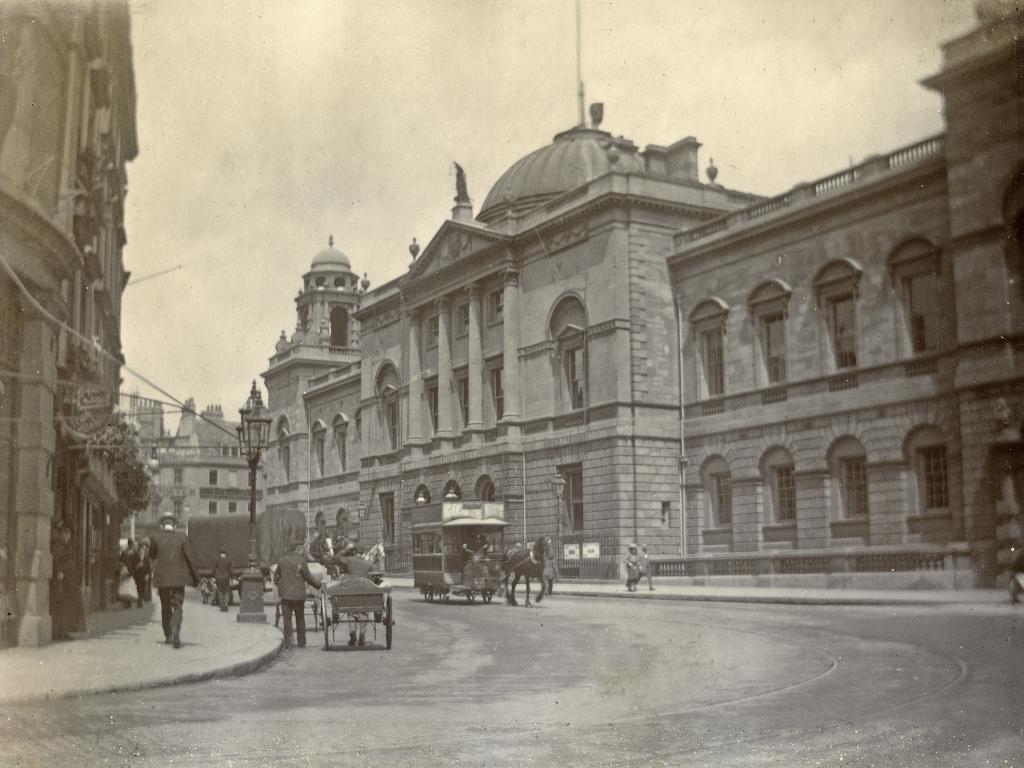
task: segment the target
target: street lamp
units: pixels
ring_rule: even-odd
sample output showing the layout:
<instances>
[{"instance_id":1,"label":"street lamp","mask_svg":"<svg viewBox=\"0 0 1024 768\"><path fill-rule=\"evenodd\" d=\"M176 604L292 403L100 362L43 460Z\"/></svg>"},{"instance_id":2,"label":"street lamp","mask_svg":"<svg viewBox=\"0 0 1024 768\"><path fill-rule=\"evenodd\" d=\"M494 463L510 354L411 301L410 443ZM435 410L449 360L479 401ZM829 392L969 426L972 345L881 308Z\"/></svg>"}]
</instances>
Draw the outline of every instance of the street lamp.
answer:
<instances>
[{"instance_id":1,"label":"street lamp","mask_svg":"<svg viewBox=\"0 0 1024 768\"><path fill-rule=\"evenodd\" d=\"M557 517L557 527L556 540L560 546L561 540L561 536L562 520L564 513L562 506L562 498L566 482L564 478L560 473L556 473L552 479L552 487L556 497Z\"/></svg>"},{"instance_id":2,"label":"street lamp","mask_svg":"<svg viewBox=\"0 0 1024 768\"><path fill-rule=\"evenodd\" d=\"M256 540L256 470L262 453L268 445L271 420L254 380L249 398L239 411L241 418L237 431L242 455L246 457L249 468L250 494L250 532L248 569L240 576L240 610L237 616L239 622L266 623L263 602L263 576L257 565Z\"/></svg>"}]
</instances>

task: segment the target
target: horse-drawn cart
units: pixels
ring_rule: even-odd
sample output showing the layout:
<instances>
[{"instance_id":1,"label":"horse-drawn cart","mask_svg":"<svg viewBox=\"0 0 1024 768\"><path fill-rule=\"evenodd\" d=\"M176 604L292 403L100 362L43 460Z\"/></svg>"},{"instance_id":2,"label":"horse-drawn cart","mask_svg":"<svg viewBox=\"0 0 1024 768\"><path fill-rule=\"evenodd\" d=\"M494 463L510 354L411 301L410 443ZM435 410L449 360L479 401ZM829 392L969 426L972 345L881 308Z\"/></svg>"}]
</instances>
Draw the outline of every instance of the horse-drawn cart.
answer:
<instances>
[{"instance_id":1,"label":"horse-drawn cart","mask_svg":"<svg viewBox=\"0 0 1024 768\"><path fill-rule=\"evenodd\" d=\"M387 650L392 648L394 620L393 606L390 586L378 583L371 579L345 574L336 579L324 579L319 591L320 614L323 618L324 648L329 651L334 640L336 628L342 621L360 628L360 637L365 631L365 625L372 623L374 640L376 640L377 625L383 625Z\"/></svg>"},{"instance_id":2,"label":"horse-drawn cart","mask_svg":"<svg viewBox=\"0 0 1024 768\"><path fill-rule=\"evenodd\" d=\"M503 548L505 522L503 502L484 502L470 503L458 501L418 507L414 511L413 537L414 541L413 567L414 587L419 589L425 600L449 600L452 595L461 596L473 603L478 596L485 602L490 602L502 582L501 555Z\"/></svg>"}]
</instances>

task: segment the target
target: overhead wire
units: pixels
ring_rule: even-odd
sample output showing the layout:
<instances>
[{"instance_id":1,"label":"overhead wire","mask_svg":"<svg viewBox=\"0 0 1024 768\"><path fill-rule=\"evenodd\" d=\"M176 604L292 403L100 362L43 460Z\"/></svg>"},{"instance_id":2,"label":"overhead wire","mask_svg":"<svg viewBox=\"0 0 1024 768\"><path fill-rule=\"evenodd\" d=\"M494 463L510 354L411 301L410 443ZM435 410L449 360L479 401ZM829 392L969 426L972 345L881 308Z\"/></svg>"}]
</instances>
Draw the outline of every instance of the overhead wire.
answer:
<instances>
[{"instance_id":1,"label":"overhead wire","mask_svg":"<svg viewBox=\"0 0 1024 768\"><path fill-rule=\"evenodd\" d=\"M34 297L2 254L0 254L0 265L33 309L40 315L58 328L62 329L88 347L108 359L158 392L171 400L172 404L188 410L183 402L144 375L127 365L124 360L106 350L99 344L90 339L47 311ZM195 413L199 418L236 439L237 435L228 430L213 420L206 418L200 413ZM74 386L80 386L81 382L75 382Z\"/></svg>"}]
</instances>

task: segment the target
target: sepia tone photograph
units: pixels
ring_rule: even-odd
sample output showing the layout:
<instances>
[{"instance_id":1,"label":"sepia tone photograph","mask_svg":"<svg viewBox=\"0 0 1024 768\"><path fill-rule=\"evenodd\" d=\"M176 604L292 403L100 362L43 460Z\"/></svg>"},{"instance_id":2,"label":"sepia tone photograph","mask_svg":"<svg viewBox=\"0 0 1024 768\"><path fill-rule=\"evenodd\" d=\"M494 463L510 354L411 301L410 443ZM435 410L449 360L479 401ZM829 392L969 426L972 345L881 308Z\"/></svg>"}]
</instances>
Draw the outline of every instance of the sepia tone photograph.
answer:
<instances>
[{"instance_id":1,"label":"sepia tone photograph","mask_svg":"<svg viewBox=\"0 0 1024 768\"><path fill-rule=\"evenodd\" d=\"M95 0L0 0L0 766L420 767L1024 768L1024 6L1012 0Z\"/></svg>"}]
</instances>

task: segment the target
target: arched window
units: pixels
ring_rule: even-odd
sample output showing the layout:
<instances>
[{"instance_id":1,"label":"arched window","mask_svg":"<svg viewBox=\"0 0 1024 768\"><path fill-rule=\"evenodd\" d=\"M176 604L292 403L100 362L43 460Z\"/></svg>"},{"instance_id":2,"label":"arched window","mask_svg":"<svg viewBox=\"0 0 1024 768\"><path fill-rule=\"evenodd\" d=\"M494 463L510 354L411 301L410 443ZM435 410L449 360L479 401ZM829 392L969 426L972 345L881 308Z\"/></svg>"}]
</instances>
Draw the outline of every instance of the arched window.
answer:
<instances>
[{"instance_id":1,"label":"arched window","mask_svg":"<svg viewBox=\"0 0 1024 768\"><path fill-rule=\"evenodd\" d=\"M720 456L711 457L706 463L702 472L705 500L706 525L711 528L723 528L732 526L732 497L731 474L728 464L724 458Z\"/></svg>"},{"instance_id":2,"label":"arched window","mask_svg":"<svg viewBox=\"0 0 1024 768\"><path fill-rule=\"evenodd\" d=\"M445 485L443 491L443 496L445 501L462 500L462 493L461 488L457 481L451 478Z\"/></svg>"},{"instance_id":3,"label":"arched window","mask_svg":"<svg viewBox=\"0 0 1024 768\"><path fill-rule=\"evenodd\" d=\"M862 444L854 437L844 437L838 439L831 447L828 453L832 490L832 509L834 519L845 519L867 517L869 509L869 491L866 468L866 453Z\"/></svg>"},{"instance_id":4,"label":"arched window","mask_svg":"<svg viewBox=\"0 0 1024 768\"><path fill-rule=\"evenodd\" d=\"M819 316L823 319L828 346L827 368L834 370L856 367L858 363L858 322L857 309L858 289L862 268L850 259L839 259L830 262L820 269L814 280L820 312Z\"/></svg>"},{"instance_id":5,"label":"arched window","mask_svg":"<svg viewBox=\"0 0 1024 768\"><path fill-rule=\"evenodd\" d=\"M487 502L495 501L496 490L493 482L489 475L482 475L478 480L476 484L476 495L479 500Z\"/></svg>"},{"instance_id":6,"label":"arched window","mask_svg":"<svg viewBox=\"0 0 1024 768\"><path fill-rule=\"evenodd\" d=\"M334 418L332 424L332 429L334 437L336 450L339 461L341 473L347 471L347 461L348 421L344 414L337 414Z\"/></svg>"},{"instance_id":7,"label":"arched window","mask_svg":"<svg viewBox=\"0 0 1024 768\"><path fill-rule=\"evenodd\" d=\"M922 238L916 238L901 245L889 255L888 262L899 301L903 322L905 351L914 354L929 352L937 348L941 335L941 315L943 310L940 297L940 271L939 250L930 242Z\"/></svg>"},{"instance_id":8,"label":"arched window","mask_svg":"<svg viewBox=\"0 0 1024 768\"><path fill-rule=\"evenodd\" d=\"M794 478L794 465L792 457L786 449L778 447L766 452L761 462L762 477L764 482L766 507L766 519L776 523L796 521L796 498Z\"/></svg>"},{"instance_id":9,"label":"arched window","mask_svg":"<svg viewBox=\"0 0 1024 768\"><path fill-rule=\"evenodd\" d=\"M905 444L905 453L907 462L912 471L914 497L912 507L919 514L939 514L946 513L950 505L948 462L946 441L942 433L933 426L924 426L916 429L909 435Z\"/></svg>"},{"instance_id":10,"label":"arched window","mask_svg":"<svg viewBox=\"0 0 1024 768\"><path fill-rule=\"evenodd\" d=\"M324 477L325 461L326 426L321 421L317 421L314 425L312 431L312 443L314 459L316 463L318 471L320 477Z\"/></svg>"},{"instance_id":11,"label":"arched window","mask_svg":"<svg viewBox=\"0 0 1024 768\"><path fill-rule=\"evenodd\" d=\"M569 296L562 299L554 308L549 324L549 332L552 340L556 342L560 373L560 386L562 411L580 410L586 406L588 394L588 378L586 342L587 314L583 303L576 296Z\"/></svg>"},{"instance_id":12,"label":"arched window","mask_svg":"<svg viewBox=\"0 0 1024 768\"><path fill-rule=\"evenodd\" d=\"M791 292L790 286L781 280L771 279L761 283L751 293L747 300L749 315L755 327L755 367L759 383L766 385L784 383L787 379L787 331L788 305Z\"/></svg>"},{"instance_id":13,"label":"arched window","mask_svg":"<svg viewBox=\"0 0 1024 768\"><path fill-rule=\"evenodd\" d=\"M377 378L377 393L381 403L381 414L384 424L388 450L396 450L398 446L399 407L398 402L398 387L399 381L396 368L391 363L387 363L381 369Z\"/></svg>"},{"instance_id":14,"label":"arched window","mask_svg":"<svg viewBox=\"0 0 1024 768\"><path fill-rule=\"evenodd\" d=\"M726 322L729 310L728 305L720 299L712 297L699 302L688 317L697 355L697 369L700 394L701 399L723 395L725 391L724 357Z\"/></svg>"},{"instance_id":15,"label":"arched window","mask_svg":"<svg viewBox=\"0 0 1024 768\"><path fill-rule=\"evenodd\" d=\"M326 525L326 518L323 510L319 510L315 515L314 524L318 532L322 530Z\"/></svg>"},{"instance_id":16,"label":"arched window","mask_svg":"<svg viewBox=\"0 0 1024 768\"><path fill-rule=\"evenodd\" d=\"M330 313L330 325L331 329L330 340L330 345L336 347L344 347L348 346L349 331L349 315L347 310L343 307L334 307Z\"/></svg>"},{"instance_id":17,"label":"arched window","mask_svg":"<svg viewBox=\"0 0 1024 768\"><path fill-rule=\"evenodd\" d=\"M290 483L290 445L289 443L290 433L288 421L286 417L282 416L278 421L276 434L278 446L278 453L282 470L283 482Z\"/></svg>"}]
</instances>

